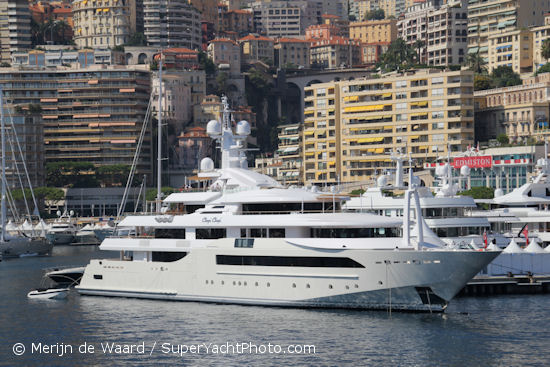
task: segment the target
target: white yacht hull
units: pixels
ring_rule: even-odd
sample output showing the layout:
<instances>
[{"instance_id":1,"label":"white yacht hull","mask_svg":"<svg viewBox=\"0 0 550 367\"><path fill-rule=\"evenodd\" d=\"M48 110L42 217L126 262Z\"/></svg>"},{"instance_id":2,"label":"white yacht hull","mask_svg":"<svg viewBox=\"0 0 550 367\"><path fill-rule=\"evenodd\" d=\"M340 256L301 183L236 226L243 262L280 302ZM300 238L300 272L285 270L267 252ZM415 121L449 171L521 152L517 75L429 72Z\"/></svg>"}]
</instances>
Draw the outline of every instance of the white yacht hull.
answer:
<instances>
[{"instance_id":1,"label":"white yacht hull","mask_svg":"<svg viewBox=\"0 0 550 367\"><path fill-rule=\"evenodd\" d=\"M365 266L360 268L230 265L216 265L216 255L277 256L282 252L256 251L246 254L238 249L221 251L215 248L194 249L183 259L173 262L94 260L87 266L80 284L77 288L80 293L88 295L115 296L156 299L275 306L372 309L387 309L409 311L443 311L448 303L472 277L497 256L499 252L452 251L445 250L424 251L402 250L357 250L313 251L305 249L285 251L285 256L316 256L347 257Z\"/></svg>"}]
</instances>

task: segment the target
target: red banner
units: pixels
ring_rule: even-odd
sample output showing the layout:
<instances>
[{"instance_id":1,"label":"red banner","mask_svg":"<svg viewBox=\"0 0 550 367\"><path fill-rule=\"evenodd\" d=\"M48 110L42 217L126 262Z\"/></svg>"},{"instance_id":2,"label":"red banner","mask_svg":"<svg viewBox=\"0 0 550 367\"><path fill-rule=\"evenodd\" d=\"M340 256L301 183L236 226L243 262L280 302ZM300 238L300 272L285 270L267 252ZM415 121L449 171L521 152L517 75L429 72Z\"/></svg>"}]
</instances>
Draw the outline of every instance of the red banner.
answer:
<instances>
[{"instance_id":1,"label":"red banner","mask_svg":"<svg viewBox=\"0 0 550 367\"><path fill-rule=\"evenodd\" d=\"M452 165L455 169L459 169L464 166L467 166L471 168L492 168L492 156L471 156L469 157L458 157L453 159Z\"/></svg>"}]
</instances>

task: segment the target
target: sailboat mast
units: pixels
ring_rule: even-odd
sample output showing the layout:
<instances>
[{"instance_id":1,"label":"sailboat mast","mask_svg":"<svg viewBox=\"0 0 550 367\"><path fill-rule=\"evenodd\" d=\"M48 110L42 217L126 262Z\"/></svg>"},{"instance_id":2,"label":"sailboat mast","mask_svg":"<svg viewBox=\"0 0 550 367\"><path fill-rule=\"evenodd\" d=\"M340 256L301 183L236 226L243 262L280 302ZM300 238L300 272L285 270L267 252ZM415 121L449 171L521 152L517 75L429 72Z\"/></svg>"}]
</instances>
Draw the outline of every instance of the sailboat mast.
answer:
<instances>
[{"instance_id":1,"label":"sailboat mast","mask_svg":"<svg viewBox=\"0 0 550 367\"><path fill-rule=\"evenodd\" d=\"M161 210L161 196L162 194L161 189L162 181L161 183L162 165L162 70L163 66L162 59L162 52L160 53L159 68L159 90L158 113L157 143L158 148L157 153L157 197L156 210L158 214Z\"/></svg>"},{"instance_id":2,"label":"sailboat mast","mask_svg":"<svg viewBox=\"0 0 550 367\"><path fill-rule=\"evenodd\" d=\"M1 150L2 154L1 161L2 172L1 179L2 177L1 190L1 223L2 227L0 240L3 242L5 241L6 210L6 192L5 153L5 123L4 118L3 95L3 90L0 85L0 118Z\"/></svg>"}]
</instances>

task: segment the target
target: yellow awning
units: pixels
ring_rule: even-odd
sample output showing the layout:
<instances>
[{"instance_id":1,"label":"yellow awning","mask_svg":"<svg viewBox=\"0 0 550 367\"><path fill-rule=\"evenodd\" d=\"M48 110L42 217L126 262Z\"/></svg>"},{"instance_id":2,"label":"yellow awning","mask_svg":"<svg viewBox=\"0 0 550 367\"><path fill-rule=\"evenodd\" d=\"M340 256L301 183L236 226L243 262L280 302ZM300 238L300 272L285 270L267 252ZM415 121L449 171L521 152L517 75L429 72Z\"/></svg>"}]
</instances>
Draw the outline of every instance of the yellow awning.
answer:
<instances>
[{"instance_id":1,"label":"yellow awning","mask_svg":"<svg viewBox=\"0 0 550 367\"><path fill-rule=\"evenodd\" d=\"M408 138L413 139L417 139L421 136L415 135L417 136L411 136Z\"/></svg>"},{"instance_id":2,"label":"yellow awning","mask_svg":"<svg viewBox=\"0 0 550 367\"><path fill-rule=\"evenodd\" d=\"M382 137L372 137L370 138L365 138L357 139L357 142L361 143L376 142L381 142L385 139Z\"/></svg>"},{"instance_id":3,"label":"yellow awning","mask_svg":"<svg viewBox=\"0 0 550 367\"><path fill-rule=\"evenodd\" d=\"M427 146L421 146L417 148L424 150L426 150L430 148Z\"/></svg>"},{"instance_id":4,"label":"yellow awning","mask_svg":"<svg viewBox=\"0 0 550 367\"><path fill-rule=\"evenodd\" d=\"M392 93L386 93L381 96L384 98L391 97L392 95Z\"/></svg>"},{"instance_id":5,"label":"yellow awning","mask_svg":"<svg viewBox=\"0 0 550 367\"><path fill-rule=\"evenodd\" d=\"M384 118L392 118L392 115L386 115L384 116L382 117Z\"/></svg>"},{"instance_id":6,"label":"yellow awning","mask_svg":"<svg viewBox=\"0 0 550 367\"><path fill-rule=\"evenodd\" d=\"M377 148L375 151L375 153L379 154L384 153L384 148Z\"/></svg>"},{"instance_id":7,"label":"yellow awning","mask_svg":"<svg viewBox=\"0 0 550 367\"><path fill-rule=\"evenodd\" d=\"M305 137L306 136L309 136L314 135L314 131L308 131L304 132Z\"/></svg>"},{"instance_id":8,"label":"yellow awning","mask_svg":"<svg viewBox=\"0 0 550 367\"><path fill-rule=\"evenodd\" d=\"M305 156L313 156L316 154L313 152L307 152L306 151Z\"/></svg>"},{"instance_id":9,"label":"yellow awning","mask_svg":"<svg viewBox=\"0 0 550 367\"><path fill-rule=\"evenodd\" d=\"M346 107L344 110L344 112L359 112L376 111L383 110L384 106L385 105L374 105L370 106L362 106Z\"/></svg>"},{"instance_id":10,"label":"yellow awning","mask_svg":"<svg viewBox=\"0 0 550 367\"><path fill-rule=\"evenodd\" d=\"M420 103L419 101L418 106L423 107L427 106L428 104L428 102L427 101L423 101L421 102Z\"/></svg>"},{"instance_id":11,"label":"yellow awning","mask_svg":"<svg viewBox=\"0 0 550 367\"><path fill-rule=\"evenodd\" d=\"M368 151L366 152L373 153L374 153L376 149L372 148L370 148L366 150Z\"/></svg>"},{"instance_id":12,"label":"yellow awning","mask_svg":"<svg viewBox=\"0 0 550 367\"><path fill-rule=\"evenodd\" d=\"M334 166L336 162L335 161L332 161L328 162L329 166Z\"/></svg>"},{"instance_id":13,"label":"yellow awning","mask_svg":"<svg viewBox=\"0 0 550 367\"><path fill-rule=\"evenodd\" d=\"M393 126L384 126L384 129L393 129Z\"/></svg>"},{"instance_id":14,"label":"yellow awning","mask_svg":"<svg viewBox=\"0 0 550 367\"><path fill-rule=\"evenodd\" d=\"M412 116L427 116L427 113L423 112L424 113L412 113L408 116L414 117Z\"/></svg>"}]
</instances>

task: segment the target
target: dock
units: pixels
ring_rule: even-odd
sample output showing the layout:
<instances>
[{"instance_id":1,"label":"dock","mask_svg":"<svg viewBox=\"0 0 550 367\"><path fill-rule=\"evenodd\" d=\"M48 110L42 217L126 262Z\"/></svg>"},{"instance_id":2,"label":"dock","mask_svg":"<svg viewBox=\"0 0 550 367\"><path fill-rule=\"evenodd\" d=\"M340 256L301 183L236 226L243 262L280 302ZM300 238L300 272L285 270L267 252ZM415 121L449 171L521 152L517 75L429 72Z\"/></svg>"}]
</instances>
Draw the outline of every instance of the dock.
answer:
<instances>
[{"instance_id":1,"label":"dock","mask_svg":"<svg viewBox=\"0 0 550 367\"><path fill-rule=\"evenodd\" d=\"M510 276L478 276L472 279L460 292L457 296L471 297L476 296L507 295L514 294L541 294L550 293L550 275L514 275Z\"/></svg>"}]
</instances>

